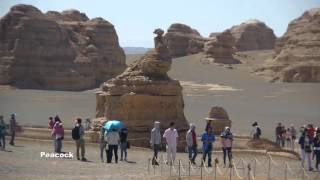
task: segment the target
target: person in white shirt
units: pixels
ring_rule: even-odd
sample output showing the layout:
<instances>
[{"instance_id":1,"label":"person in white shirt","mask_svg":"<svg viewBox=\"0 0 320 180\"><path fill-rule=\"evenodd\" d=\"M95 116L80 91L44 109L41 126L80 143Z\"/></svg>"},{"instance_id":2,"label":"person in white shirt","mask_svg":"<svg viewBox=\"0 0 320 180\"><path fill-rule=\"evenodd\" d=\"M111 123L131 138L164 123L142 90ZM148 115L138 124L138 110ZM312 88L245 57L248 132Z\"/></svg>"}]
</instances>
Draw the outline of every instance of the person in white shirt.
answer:
<instances>
[{"instance_id":1,"label":"person in white shirt","mask_svg":"<svg viewBox=\"0 0 320 180\"><path fill-rule=\"evenodd\" d=\"M165 130L164 135L163 133L163 138L167 139L166 140L167 159L167 163L171 164L175 159L177 147L177 143L178 133L176 129L174 127L175 123L173 122L171 122L169 128Z\"/></svg>"}]
</instances>

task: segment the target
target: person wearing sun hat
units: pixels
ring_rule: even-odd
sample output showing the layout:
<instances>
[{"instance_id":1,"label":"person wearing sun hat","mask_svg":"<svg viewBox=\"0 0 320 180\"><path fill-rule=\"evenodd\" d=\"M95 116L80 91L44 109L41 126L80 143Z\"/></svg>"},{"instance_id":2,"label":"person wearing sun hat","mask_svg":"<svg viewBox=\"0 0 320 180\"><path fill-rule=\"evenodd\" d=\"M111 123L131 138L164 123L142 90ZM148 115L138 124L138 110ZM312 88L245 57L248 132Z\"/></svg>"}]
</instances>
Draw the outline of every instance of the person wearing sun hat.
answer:
<instances>
[{"instance_id":1,"label":"person wearing sun hat","mask_svg":"<svg viewBox=\"0 0 320 180\"><path fill-rule=\"evenodd\" d=\"M320 157L320 128L318 127L316 131L316 134L314 140L313 138L314 151L313 149L314 153L314 154L316 158L316 162L315 166L318 171L319 171Z\"/></svg>"}]
</instances>

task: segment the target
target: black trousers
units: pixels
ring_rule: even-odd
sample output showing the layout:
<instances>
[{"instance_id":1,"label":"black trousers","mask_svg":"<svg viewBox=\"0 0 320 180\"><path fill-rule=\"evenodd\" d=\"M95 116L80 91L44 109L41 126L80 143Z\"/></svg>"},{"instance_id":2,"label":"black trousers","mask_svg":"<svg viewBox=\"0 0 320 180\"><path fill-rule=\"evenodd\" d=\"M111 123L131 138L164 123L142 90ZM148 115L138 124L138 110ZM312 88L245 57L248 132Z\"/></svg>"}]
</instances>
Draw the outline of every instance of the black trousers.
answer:
<instances>
[{"instance_id":1,"label":"black trousers","mask_svg":"<svg viewBox=\"0 0 320 180\"><path fill-rule=\"evenodd\" d=\"M118 145L108 145L108 152L107 159L107 163L111 163L113 155L114 152L115 157L115 161L117 164L118 160Z\"/></svg>"},{"instance_id":2,"label":"black trousers","mask_svg":"<svg viewBox=\"0 0 320 180\"><path fill-rule=\"evenodd\" d=\"M232 155L232 148L230 147L224 147L226 148L222 148L223 152L223 156L224 166L226 163L226 157L228 154L229 163L231 163Z\"/></svg>"},{"instance_id":3,"label":"black trousers","mask_svg":"<svg viewBox=\"0 0 320 180\"><path fill-rule=\"evenodd\" d=\"M314 153L316 157L316 166L315 164L316 169L319 169L320 159L320 150L315 150Z\"/></svg>"}]
</instances>

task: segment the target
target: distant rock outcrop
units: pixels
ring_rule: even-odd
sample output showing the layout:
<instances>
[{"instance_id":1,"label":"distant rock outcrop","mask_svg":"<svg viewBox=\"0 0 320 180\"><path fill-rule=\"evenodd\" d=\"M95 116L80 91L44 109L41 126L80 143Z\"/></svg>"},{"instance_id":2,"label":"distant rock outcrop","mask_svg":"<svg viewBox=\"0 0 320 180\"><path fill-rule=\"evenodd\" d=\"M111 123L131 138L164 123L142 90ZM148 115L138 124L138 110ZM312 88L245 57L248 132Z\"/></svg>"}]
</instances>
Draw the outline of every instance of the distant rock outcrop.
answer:
<instances>
[{"instance_id":1,"label":"distant rock outcrop","mask_svg":"<svg viewBox=\"0 0 320 180\"><path fill-rule=\"evenodd\" d=\"M97 100L96 117L106 117L107 120L116 119L123 121L129 129L131 138L137 138L141 139L132 143L135 145L144 146L148 146L148 137L154 121L158 121L161 122L162 129L166 128L171 121L175 122L177 128L180 132L184 132L188 129L188 124L184 114L184 103L182 93L182 87L178 80L172 80L167 74L171 67L171 57L167 48L163 41L162 35L164 32L160 29L156 29L154 33L158 35L155 38L155 49L149 51L140 59L131 64L122 74L104 83L102 87L101 91L97 92Z\"/></svg>"},{"instance_id":2,"label":"distant rock outcrop","mask_svg":"<svg viewBox=\"0 0 320 180\"><path fill-rule=\"evenodd\" d=\"M225 109L221 107L217 106L213 106L215 107L212 107L209 113L209 117L207 118L205 118L211 125L213 127L215 134L220 135L226 127L231 127L232 123L232 121L230 120L228 115Z\"/></svg>"},{"instance_id":3,"label":"distant rock outcrop","mask_svg":"<svg viewBox=\"0 0 320 180\"><path fill-rule=\"evenodd\" d=\"M116 76L126 68L124 51L119 46L117 35L113 25L101 18L89 19L84 13L74 10L63 11L62 13L51 11L44 14L35 7L28 5L17 5L12 7L8 13L0 19L0 84L10 84L22 88L50 89L59 90L83 90L97 87L102 82Z\"/></svg>"},{"instance_id":4,"label":"distant rock outcrop","mask_svg":"<svg viewBox=\"0 0 320 180\"><path fill-rule=\"evenodd\" d=\"M273 81L294 82L320 82L320 8L307 11L301 16L293 21L289 24L286 32L283 37L278 40L276 46L276 55L274 59L266 64L266 66L261 70L272 70L274 75Z\"/></svg>"},{"instance_id":5,"label":"distant rock outcrop","mask_svg":"<svg viewBox=\"0 0 320 180\"><path fill-rule=\"evenodd\" d=\"M193 54L198 53L203 51L203 47L206 40L206 39L202 37L198 31L188 26L183 24L175 23L176 24L172 24L168 29L167 32L164 37L166 43L170 52L171 56L176 57L185 56L189 54Z\"/></svg>"},{"instance_id":6,"label":"distant rock outcrop","mask_svg":"<svg viewBox=\"0 0 320 180\"><path fill-rule=\"evenodd\" d=\"M235 39L235 46L237 49L237 51L260 50L267 49L273 49L275 45L276 37L272 29L267 26L266 25L266 24L260 21L256 20L250 20L248 21L236 26L234 26L230 29L232 34Z\"/></svg>"},{"instance_id":7,"label":"distant rock outcrop","mask_svg":"<svg viewBox=\"0 0 320 180\"><path fill-rule=\"evenodd\" d=\"M233 46L235 41L233 36L231 35L230 30L227 30L221 33L211 33L209 40L205 43L204 48L204 52L206 56L206 59L210 61L215 63L228 64L237 64L241 63L240 61L234 58L233 57L234 52L234 48Z\"/></svg>"}]
</instances>

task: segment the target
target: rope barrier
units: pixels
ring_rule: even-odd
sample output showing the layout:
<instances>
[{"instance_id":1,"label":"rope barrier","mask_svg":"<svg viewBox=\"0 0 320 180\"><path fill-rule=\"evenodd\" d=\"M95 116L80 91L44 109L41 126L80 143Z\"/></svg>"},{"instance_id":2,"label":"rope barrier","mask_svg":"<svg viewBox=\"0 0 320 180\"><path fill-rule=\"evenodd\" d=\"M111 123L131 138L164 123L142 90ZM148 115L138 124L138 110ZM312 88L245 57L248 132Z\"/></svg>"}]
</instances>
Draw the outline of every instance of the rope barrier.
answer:
<instances>
[{"instance_id":1,"label":"rope barrier","mask_svg":"<svg viewBox=\"0 0 320 180\"><path fill-rule=\"evenodd\" d=\"M252 179L253 180L255 180L255 178L252 172L253 171L250 171L250 175Z\"/></svg>"},{"instance_id":2,"label":"rope barrier","mask_svg":"<svg viewBox=\"0 0 320 180\"><path fill-rule=\"evenodd\" d=\"M195 172L196 172L195 168L193 166L191 161L189 159L190 166L192 171Z\"/></svg>"},{"instance_id":3,"label":"rope barrier","mask_svg":"<svg viewBox=\"0 0 320 180\"><path fill-rule=\"evenodd\" d=\"M184 172L185 174L186 171L183 166L181 160L178 161L180 161L180 165L182 172Z\"/></svg>"},{"instance_id":4,"label":"rope barrier","mask_svg":"<svg viewBox=\"0 0 320 180\"><path fill-rule=\"evenodd\" d=\"M268 152L268 155L273 165L278 166L279 166L279 164L275 162L270 154Z\"/></svg>"},{"instance_id":5,"label":"rope barrier","mask_svg":"<svg viewBox=\"0 0 320 180\"><path fill-rule=\"evenodd\" d=\"M206 172L209 174L214 170L212 168L211 171L209 171L205 164L205 161L202 159L203 166Z\"/></svg>"},{"instance_id":6,"label":"rope barrier","mask_svg":"<svg viewBox=\"0 0 320 180\"><path fill-rule=\"evenodd\" d=\"M240 176L238 171L237 168L233 162L233 166L235 171L236 176L241 180L244 178Z\"/></svg>"}]
</instances>

